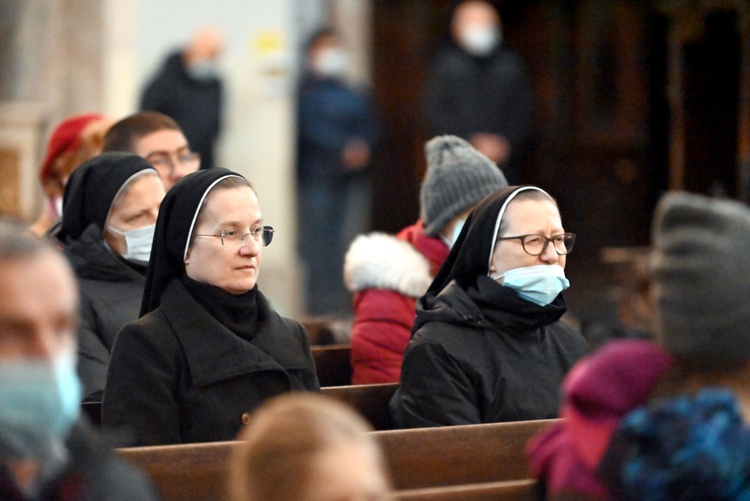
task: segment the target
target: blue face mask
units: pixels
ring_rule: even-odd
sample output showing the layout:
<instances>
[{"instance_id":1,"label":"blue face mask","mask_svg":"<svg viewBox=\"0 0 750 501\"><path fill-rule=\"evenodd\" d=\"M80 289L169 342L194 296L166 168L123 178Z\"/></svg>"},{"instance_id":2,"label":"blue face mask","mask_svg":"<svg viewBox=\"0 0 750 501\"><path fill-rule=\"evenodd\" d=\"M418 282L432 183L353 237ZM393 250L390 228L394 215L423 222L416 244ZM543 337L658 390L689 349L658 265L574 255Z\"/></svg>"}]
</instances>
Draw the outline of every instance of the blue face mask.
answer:
<instances>
[{"instance_id":1,"label":"blue face mask","mask_svg":"<svg viewBox=\"0 0 750 501\"><path fill-rule=\"evenodd\" d=\"M207 82L218 78L219 76L218 64L213 60L203 60L199 61L196 61L187 66L186 70L189 76L193 79L200 82Z\"/></svg>"},{"instance_id":2,"label":"blue face mask","mask_svg":"<svg viewBox=\"0 0 750 501\"><path fill-rule=\"evenodd\" d=\"M154 224L123 231L108 225L109 232L125 236L127 250L122 256L124 259L135 262L145 264L149 263L155 228Z\"/></svg>"},{"instance_id":3,"label":"blue face mask","mask_svg":"<svg viewBox=\"0 0 750 501\"><path fill-rule=\"evenodd\" d=\"M548 306L561 292L569 287L569 282L564 273L564 269L560 266L554 265L537 265L509 270L499 277L491 277L497 280L504 286L515 290L523 298L541 306Z\"/></svg>"},{"instance_id":4,"label":"blue face mask","mask_svg":"<svg viewBox=\"0 0 750 501\"><path fill-rule=\"evenodd\" d=\"M0 362L0 445L0 456L15 458L35 458L44 456L57 444L61 444L70 429L79 417L82 392L81 384L75 370L75 356L71 353L59 357L53 362L26 358Z\"/></svg>"}]
</instances>

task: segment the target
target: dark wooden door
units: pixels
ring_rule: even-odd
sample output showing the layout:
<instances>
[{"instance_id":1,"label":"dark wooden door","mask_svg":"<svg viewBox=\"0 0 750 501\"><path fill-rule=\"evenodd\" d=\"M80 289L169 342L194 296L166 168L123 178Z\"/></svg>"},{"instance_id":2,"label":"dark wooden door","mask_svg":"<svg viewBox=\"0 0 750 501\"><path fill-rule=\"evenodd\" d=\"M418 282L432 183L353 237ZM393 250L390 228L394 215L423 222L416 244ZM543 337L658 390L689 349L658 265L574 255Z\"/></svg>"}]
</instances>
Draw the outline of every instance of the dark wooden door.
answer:
<instances>
[{"instance_id":1,"label":"dark wooden door","mask_svg":"<svg viewBox=\"0 0 750 501\"><path fill-rule=\"evenodd\" d=\"M532 76L536 101L535 132L524 163L525 181L541 185L558 199L566 226L580 235L577 252L596 253L601 246L646 244L651 213L659 193L666 188L668 129L665 82L666 20L649 12L641 2L623 2L612 0L590 0L577 2L507 1L495 3L503 19L504 37L522 54ZM439 46L446 41L451 13L457 2L445 0L374 1L374 89L384 118L384 138L378 155L375 175L373 224L376 229L395 231L417 219L419 182L424 172L423 144L427 140L422 88L429 63Z\"/></svg>"}]
</instances>

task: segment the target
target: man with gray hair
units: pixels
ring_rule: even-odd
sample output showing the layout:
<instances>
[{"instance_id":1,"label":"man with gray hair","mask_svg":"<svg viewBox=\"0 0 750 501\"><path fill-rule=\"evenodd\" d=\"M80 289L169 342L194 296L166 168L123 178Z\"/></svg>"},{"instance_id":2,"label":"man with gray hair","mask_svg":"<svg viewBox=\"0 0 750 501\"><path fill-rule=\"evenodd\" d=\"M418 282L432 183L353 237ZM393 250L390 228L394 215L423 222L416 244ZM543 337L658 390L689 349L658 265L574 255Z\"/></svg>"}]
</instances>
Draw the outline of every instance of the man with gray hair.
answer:
<instances>
[{"instance_id":1,"label":"man with gray hair","mask_svg":"<svg viewBox=\"0 0 750 501\"><path fill-rule=\"evenodd\" d=\"M425 293L458 236L469 213L485 196L508 185L502 172L495 164L464 140L454 136L439 136L424 145L428 166L420 191L420 220L394 236L381 233L362 235L353 242L346 256L344 271L346 285L354 295L355 315L351 338L352 350L353 384L367 384L397 382L400 376L402 359L414 324L416 299Z\"/></svg>"},{"instance_id":2,"label":"man with gray hair","mask_svg":"<svg viewBox=\"0 0 750 501\"><path fill-rule=\"evenodd\" d=\"M78 295L74 276L65 258L47 242L36 238L15 223L0 219L0 362L0 495L2 500L157 500L158 496L149 481L123 462L99 443L80 416L81 385L75 369Z\"/></svg>"}]
</instances>

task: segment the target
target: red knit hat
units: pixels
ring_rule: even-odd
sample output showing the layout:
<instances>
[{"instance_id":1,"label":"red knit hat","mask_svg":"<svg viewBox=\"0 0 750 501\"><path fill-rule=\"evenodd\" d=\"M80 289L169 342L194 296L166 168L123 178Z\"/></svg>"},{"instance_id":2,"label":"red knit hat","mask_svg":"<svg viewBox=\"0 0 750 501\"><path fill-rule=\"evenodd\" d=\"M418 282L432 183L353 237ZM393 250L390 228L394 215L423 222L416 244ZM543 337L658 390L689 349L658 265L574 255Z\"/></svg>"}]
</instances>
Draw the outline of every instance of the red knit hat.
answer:
<instances>
[{"instance_id":1,"label":"red knit hat","mask_svg":"<svg viewBox=\"0 0 750 501\"><path fill-rule=\"evenodd\" d=\"M41 167L40 174L40 180L44 183L47 178L51 176L55 160L61 155L68 152L76 150L80 145L80 134L87 125L92 122L101 119L103 115L96 113L71 116L59 124L53 132L49 141L44 161Z\"/></svg>"}]
</instances>

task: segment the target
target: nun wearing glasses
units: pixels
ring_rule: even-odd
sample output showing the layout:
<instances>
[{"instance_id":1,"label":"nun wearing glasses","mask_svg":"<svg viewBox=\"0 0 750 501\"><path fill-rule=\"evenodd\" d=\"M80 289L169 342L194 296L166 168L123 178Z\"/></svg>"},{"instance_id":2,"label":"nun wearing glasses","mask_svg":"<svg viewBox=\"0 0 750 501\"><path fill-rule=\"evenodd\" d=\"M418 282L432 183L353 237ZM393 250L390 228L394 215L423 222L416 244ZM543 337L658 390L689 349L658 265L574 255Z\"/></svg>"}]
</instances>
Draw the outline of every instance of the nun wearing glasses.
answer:
<instances>
[{"instance_id":1,"label":"nun wearing glasses","mask_svg":"<svg viewBox=\"0 0 750 501\"><path fill-rule=\"evenodd\" d=\"M103 425L131 433L131 446L233 440L252 410L268 398L290 391L318 391L319 387L307 333L298 322L282 317L274 311L258 288L257 282L264 249L272 240L273 228L264 225L258 200L248 181L240 175L221 167L190 174L177 183L163 200L156 224L154 242L139 319L125 326L118 335L112 352L103 401Z\"/></svg>"},{"instance_id":2,"label":"nun wearing glasses","mask_svg":"<svg viewBox=\"0 0 750 501\"><path fill-rule=\"evenodd\" d=\"M533 186L510 186L488 195L472 212L445 262L425 295L419 299L414 330L403 361L399 389L391 400L390 409L396 426L402 428L455 425L554 418L558 414L560 386L564 376L586 350L586 341L580 333L560 320L566 309L562 291L570 286L564 271L568 254L572 251L576 235L565 231L556 202L545 191Z\"/></svg>"}]
</instances>

